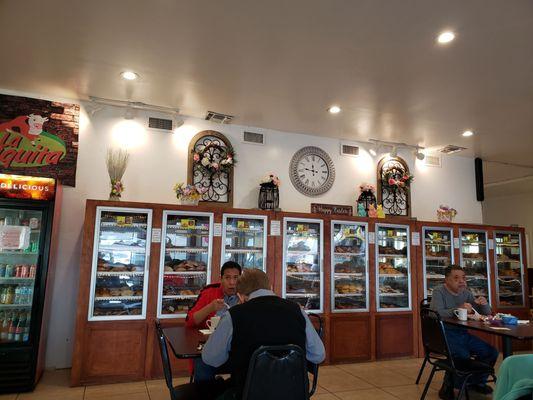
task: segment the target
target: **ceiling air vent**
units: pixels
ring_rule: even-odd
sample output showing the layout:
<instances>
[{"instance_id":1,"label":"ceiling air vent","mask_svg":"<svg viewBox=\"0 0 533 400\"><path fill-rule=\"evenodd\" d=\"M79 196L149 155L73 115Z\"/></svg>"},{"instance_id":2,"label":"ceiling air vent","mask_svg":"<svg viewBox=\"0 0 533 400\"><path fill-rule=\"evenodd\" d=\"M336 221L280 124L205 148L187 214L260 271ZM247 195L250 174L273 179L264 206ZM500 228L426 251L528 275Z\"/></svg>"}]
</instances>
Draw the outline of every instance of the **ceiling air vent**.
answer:
<instances>
[{"instance_id":1,"label":"ceiling air vent","mask_svg":"<svg viewBox=\"0 0 533 400\"><path fill-rule=\"evenodd\" d=\"M234 116L229 115L215 112L211 111L208 111L206 115L205 120L211 121L223 124L224 123L230 123L234 117Z\"/></svg>"},{"instance_id":2,"label":"ceiling air vent","mask_svg":"<svg viewBox=\"0 0 533 400\"><path fill-rule=\"evenodd\" d=\"M430 154L426 154L424 160L424 165L430 167L442 167L442 158L440 155Z\"/></svg>"},{"instance_id":3,"label":"ceiling air vent","mask_svg":"<svg viewBox=\"0 0 533 400\"><path fill-rule=\"evenodd\" d=\"M264 135L260 133L259 133L244 131L243 136L243 142L245 143L261 145L264 145Z\"/></svg>"},{"instance_id":4,"label":"ceiling air vent","mask_svg":"<svg viewBox=\"0 0 533 400\"><path fill-rule=\"evenodd\" d=\"M457 153L461 151L466 150L466 149L467 148L454 145L448 145L446 146L440 150L441 153L448 154L452 154Z\"/></svg>"},{"instance_id":5,"label":"ceiling air vent","mask_svg":"<svg viewBox=\"0 0 533 400\"><path fill-rule=\"evenodd\" d=\"M351 144L343 143L341 141L340 146L340 154L344 156L356 157L359 156L359 147Z\"/></svg>"},{"instance_id":6,"label":"ceiling air vent","mask_svg":"<svg viewBox=\"0 0 533 400\"><path fill-rule=\"evenodd\" d=\"M172 132L173 128L173 120L171 119L165 119L161 118L149 117L148 123L148 127L152 129L155 129Z\"/></svg>"}]
</instances>

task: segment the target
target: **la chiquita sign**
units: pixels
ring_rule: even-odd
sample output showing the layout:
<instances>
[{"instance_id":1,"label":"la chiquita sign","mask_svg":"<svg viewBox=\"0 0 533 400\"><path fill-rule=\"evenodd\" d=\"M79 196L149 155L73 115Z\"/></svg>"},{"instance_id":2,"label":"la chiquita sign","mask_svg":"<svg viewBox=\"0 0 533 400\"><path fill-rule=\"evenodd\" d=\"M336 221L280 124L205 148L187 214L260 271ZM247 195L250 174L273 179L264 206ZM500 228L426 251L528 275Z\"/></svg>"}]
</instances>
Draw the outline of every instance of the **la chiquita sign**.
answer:
<instances>
[{"instance_id":1,"label":"la chiquita sign","mask_svg":"<svg viewBox=\"0 0 533 400\"><path fill-rule=\"evenodd\" d=\"M0 94L0 169L1 173L28 176L34 176L58 179L64 185L75 186L79 128L79 105L45 100Z\"/></svg>"}]
</instances>

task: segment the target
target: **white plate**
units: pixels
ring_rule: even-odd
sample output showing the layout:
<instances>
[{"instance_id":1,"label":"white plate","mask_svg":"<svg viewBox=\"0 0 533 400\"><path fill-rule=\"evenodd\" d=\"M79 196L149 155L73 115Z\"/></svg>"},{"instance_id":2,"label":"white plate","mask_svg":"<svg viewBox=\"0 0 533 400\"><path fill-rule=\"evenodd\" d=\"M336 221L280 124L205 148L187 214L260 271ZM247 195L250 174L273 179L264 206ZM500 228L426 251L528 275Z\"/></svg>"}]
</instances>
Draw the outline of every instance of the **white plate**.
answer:
<instances>
[{"instance_id":1,"label":"white plate","mask_svg":"<svg viewBox=\"0 0 533 400\"><path fill-rule=\"evenodd\" d=\"M213 333L214 332L208 329L201 329L199 330L202 334L207 335L209 335Z\"/></svg>"}]
</instances>

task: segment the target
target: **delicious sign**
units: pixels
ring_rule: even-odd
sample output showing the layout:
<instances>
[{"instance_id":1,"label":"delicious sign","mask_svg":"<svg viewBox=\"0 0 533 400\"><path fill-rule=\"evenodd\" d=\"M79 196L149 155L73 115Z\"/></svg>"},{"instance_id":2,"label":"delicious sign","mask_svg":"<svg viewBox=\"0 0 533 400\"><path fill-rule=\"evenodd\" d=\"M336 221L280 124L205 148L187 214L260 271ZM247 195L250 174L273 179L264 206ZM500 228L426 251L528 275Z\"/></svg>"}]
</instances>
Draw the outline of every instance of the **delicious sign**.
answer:
<instances>
[{"instance_id":1,"label":"delicious sign","mask_svg":"<svg viewBox=\"0 0 533 400\"><path fill-rule=\"evenodd\" d=\"M32 177L0 174L0 198L17 199L48 200L52 200L55 195L55 180L50 178Z\"/></svg>"},{"instance_id":2,"label":"delicious sign","mask_svg":"<svg viewBox=\"0 0 533 400\"><path fill-rule=\"evenodd\" d=\"M79 106L74 104L68 104L15 96L0 95L0 169L4 172L34 176L49 177L59 179L64 185L75 186L75 180L78 145L79 119Z\"/></svg>"}]
</instances>

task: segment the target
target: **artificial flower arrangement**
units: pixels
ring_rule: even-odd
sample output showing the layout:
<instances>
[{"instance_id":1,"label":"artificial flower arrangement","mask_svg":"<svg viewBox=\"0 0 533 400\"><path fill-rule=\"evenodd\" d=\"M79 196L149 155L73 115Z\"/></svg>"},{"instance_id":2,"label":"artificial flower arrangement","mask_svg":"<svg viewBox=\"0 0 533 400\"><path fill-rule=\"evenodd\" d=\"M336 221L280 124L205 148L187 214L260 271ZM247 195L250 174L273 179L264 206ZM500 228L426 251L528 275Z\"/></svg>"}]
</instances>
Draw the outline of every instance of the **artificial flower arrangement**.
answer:
<instances>
[{"instance_id":1,"label":"artificial flower arrangement","mask_svg":"<svg viewBox=\"0 0 533 400\"><path fill-rule=\"evenodd\" d=\"M406 172L404 175L399 178L397 178L397 174L393 172L389 173L386 179L387 184L390 186L405 187L409 187L410 183L414 180L414 176Z\"/></svg>"},{"instance_id":2,"label":"artificial flower arrangement","mask_svg":"<svg viewBox=\"0 0 533 400\"><path fill-rule=\"evenodd\" d=\"M201 145L192 150L194 166L203 170L206 172L211 174L230 171L236 163L236 158L235 160L236 153L231 145L223 146L217 142L213 141L206 145Z\"/></svg>"},{"instance_id":3,"label":"artificial flower arrangement","mask_svg":"<svg viewBox=\"0 0 533 400\"><path fill-rule=\"evenodd\" d=\"M454 218L457 214L457 210L446 205L441 204L437 210L437 215L439 223L440 222L452 222Z\"/></svg>"},{"instance_id":4,"label":"artificial flower arrangement","mask_svg":"<svg viewBox=\"0 0 533 400\"><path fill-rule=\"evenodd\" d=\"M361 193L364 192L370 192L374 194L375 194L376 189L375 186L367 183L364 183L359 186L359 188Z\"/></svg>"},{"instance_id":5,"label":"artificial flower arrangement","mask_svg":"<svg viewBox=\"0 0 533 400\"><path fill-rule=\"evenodd\" d=\"M181 201L184 204L197 204L202 196L207 190L206 188L200 188L194 185L185 185L185 183L178 183L174 185L173 189L176 195L177 199Z\"/></svg>"},{"instance_id":6,"label":"artificial flower arrangement","mask_svg":"<svg viewBox=\"0 0 533 400\"><path fill-rule=\"evenodd\" d=\"M122 178L125 172L129 159L129 155L127 151L122 149L108 149L106 159L106 163L110 179L111 185L111 190L109 196L109 200L113 200L117 201L121 199L121 195L125 188L122 182Z\"/></svg>"},{"instance_id":7,"label":"artificial flower arrangement","mask_svg":"<svg viewBox=\"0 0 533 400\"><path fill-rule=\"evenodd\" d=\"M274 175L273 173L269 173L269 174L264 176L261 180L260 182L260 186L265 187L275 187L280 188L278 187L282 184L278 176Z\"/></svg>"}]
</instances>

